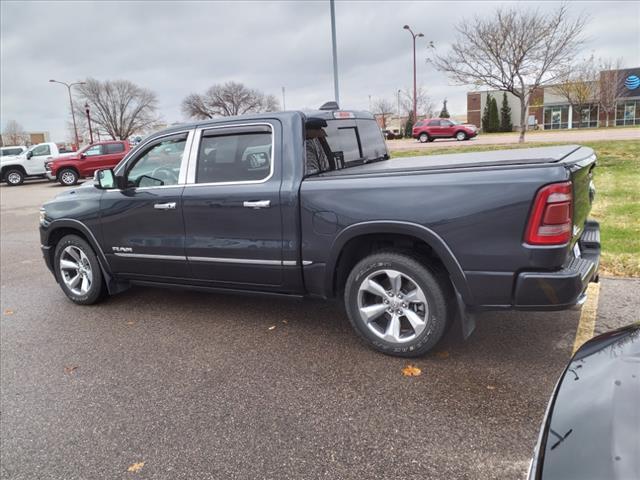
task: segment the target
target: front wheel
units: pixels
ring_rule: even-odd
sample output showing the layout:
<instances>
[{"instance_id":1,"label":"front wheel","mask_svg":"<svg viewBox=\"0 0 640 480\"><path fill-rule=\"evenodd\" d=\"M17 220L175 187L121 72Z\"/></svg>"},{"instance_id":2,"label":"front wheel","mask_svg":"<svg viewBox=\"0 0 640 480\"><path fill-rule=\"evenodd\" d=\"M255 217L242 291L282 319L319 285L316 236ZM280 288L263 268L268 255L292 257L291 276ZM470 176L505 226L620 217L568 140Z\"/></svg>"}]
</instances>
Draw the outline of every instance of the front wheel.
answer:
<instances>
[{"instance_id":1,"label":"front wheel","mask_svg":"<svg viewBox=\"0 0 640 480\"><path fill-rule=\"evenodd\" d=\"M76 184L78 180L78 175L75 170L69 169L64 169L59 173L58 178L59 183L65 186L71 186Z\"/></svg>"},{"instance_id":2,"label":"front wheel","mask_svg":"<svg viewBox=\"0 0 640 480\"><path fill-rule=\"evenodd\" d=\"M406 357L416 357L424 354L434 347L444 334L448 321L448 309L443 286L444 280L413 256L394 252L383 252L366 257L353 268L347 280L345 290L345 305L351 324L359 335L373 348L383 353Z\"/></svg>"},{"instance_id":3,"label":"front wheel","mask_svg":"<svg viewBox=\"0 0 640 480\"><path fill-rule=\"evenodd\" d=\"M467 136L465 132L461 131L460 131L456 133L455 138L459 141L463 141L467 139Z\"/></svg>"},{"instance_id":4,"label":"front wheel","mask_svg":"<svg viewBox=\"0 0 640 480\"><path fill-rule=\"evenodd\" d=\"M67 235L60 240L55 249L54 265L56 278L66 296L75 303L85 305L96 303L102 298L105 292L105 286L97 257L90 245L82 238L76 235Z\"/></svg>"},{"instance_id":5,"label":"front wheel","mask_svg":"<svg viewBox=\"0 0 640 480\"><path fill-rule=\"evenodd\" d=\"M15 186L19 185L23 183L25 177L23 172L19 169L14 168L8 170L5 175L5 179L6 183L10 186Z\"/></svg>"}]
</instances>

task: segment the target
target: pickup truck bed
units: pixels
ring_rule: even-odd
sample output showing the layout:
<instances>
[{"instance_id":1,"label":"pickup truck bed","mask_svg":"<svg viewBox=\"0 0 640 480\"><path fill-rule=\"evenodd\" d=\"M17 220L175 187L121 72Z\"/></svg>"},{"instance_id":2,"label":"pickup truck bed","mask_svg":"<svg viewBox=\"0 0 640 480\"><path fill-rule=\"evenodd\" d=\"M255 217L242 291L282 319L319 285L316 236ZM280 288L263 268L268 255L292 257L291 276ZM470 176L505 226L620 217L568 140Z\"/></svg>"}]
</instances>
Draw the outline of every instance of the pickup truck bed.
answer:
<instances>
[{"instance_id":1,"label":"pickup truck bed","mask_svg":"<svg viewBox=\"0 0 640 480\"><path fill-rule=\"evenodd\" d=\"M391 161L385 161L370 163L354 167L323 173L322 176L353 176L365 174L405 173L435 170L445 170L458 168L495 167L523 165L535 165L551 163L557 163L566 159L581 149L580 145L568 145L533 148L465 153L457 153L437 155L405 157L396 158ZM582 150L583 158L593 154L587 150Z\"/></svg>"}]
</instances>

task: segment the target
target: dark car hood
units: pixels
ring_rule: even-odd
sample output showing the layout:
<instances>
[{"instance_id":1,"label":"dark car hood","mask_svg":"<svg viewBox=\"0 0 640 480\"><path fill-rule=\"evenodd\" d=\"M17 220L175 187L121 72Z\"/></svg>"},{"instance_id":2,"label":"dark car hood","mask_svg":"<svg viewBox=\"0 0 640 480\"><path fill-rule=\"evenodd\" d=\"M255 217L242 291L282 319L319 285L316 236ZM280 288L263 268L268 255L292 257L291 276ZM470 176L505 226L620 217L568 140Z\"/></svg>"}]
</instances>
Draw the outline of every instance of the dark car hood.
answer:
<instances>
[{"instance_id":1,"label":"dark car hood","mask_svg":"<svg viewBox=\"0 0 640 480\"><path fill-rule=\"evenodd\" d=\"M544 430L538 458L538 472L534 478L546 480L574 478L587 479L623 479L640 478L640 322L630 326L601 335L584 344L572 359L558 385Z\"/></svg>"}]
</instances>

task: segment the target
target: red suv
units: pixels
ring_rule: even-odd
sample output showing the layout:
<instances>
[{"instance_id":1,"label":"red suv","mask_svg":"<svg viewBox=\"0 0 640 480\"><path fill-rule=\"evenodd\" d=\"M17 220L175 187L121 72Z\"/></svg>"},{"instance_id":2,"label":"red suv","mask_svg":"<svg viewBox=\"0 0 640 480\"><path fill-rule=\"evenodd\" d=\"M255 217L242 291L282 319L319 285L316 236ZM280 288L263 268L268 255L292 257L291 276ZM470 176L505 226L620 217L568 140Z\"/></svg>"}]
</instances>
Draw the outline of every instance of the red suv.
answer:
<instances>
[{"instance_id":1,"label":"red suv","mask_svg":"<svg viewBox=\"0 0 640 480\"><path fill-rule=\"evenodd\" d=\"M462 124L454 120L438 118L426 119L418 121L414 126L412 130L412 134L413 138L418 139L423 143L432 141L438 138L454 138L460 141L467 140L478 135L478 130L476 126L471 124Z\"/></svg>"},{"instance_id":2,"label":"red suv","mask_svg":"<svg viewBox=\"0 0 640 480\"><path fill-rule=\"evenodd\" d=\"M59 157L50 162L45 165L47 176L50 180L57 180L63 185L75 185L80 177L91 177L97 169L112 168L119 163L130 150L130 146L128 141L107 141L92 144L75 153L71 156Z\"/></svg>"}]
</instances>

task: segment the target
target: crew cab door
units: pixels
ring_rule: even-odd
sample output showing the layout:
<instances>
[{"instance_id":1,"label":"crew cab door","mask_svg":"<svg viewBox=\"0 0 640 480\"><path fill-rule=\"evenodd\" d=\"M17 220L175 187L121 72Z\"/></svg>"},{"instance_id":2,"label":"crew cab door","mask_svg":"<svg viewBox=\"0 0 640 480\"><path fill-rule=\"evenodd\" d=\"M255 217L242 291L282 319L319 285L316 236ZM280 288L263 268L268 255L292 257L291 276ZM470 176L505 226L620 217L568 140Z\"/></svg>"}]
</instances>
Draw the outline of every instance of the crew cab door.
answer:
<instances>
[{"instance_id":1,"label":"crew cab door","mask_svg":"<svg viewBox=\"0 0 640 480\"><path fill-rule=\"evenodd\" d=\"M46 173L45 164L53 158L53 152L51 150L51 145L47 144L41 144L36 146L28 152L24 165L25 170L28 175L40 175Z\"/></svg>"},{"instance_id":2,"label":"crew cab door","mask_svg":"<svg viewBox=\"0 0 640 480\"><path fill-rule=\"evenodd\" d=\"M169 280L190 277L184 249L184 226L181 199L186 173L186 165L192 139L193 132L182 132L167 135L150 141L144 145L124 164L119 166L115 173L125 178L126 188L106 190L101 198L101 222L104 251L114 272L126 277L144 279L151 276L155 280Z\"/></svg>"},{"instance_id":3,"label":"crew cab door","mask_svg":"<svg viewBox=\"0 0 640 480\"><path fill-rule=\"evenodd\" d=\"M281 285L283 280L283 269L288 262L283 262L282 229L280 198L281 175L279 164L274 157L279 150L275 143L277 124L265 122L203 128L197 131L187 176L187 182L182 197L186 238L186 253L193 277L207 284L229 287L264 289Z\"/></svg>"},{"instance_id":4,"label":"crew cab door","mask_svg":"<svg viewBox=\"0 0 640 480\"><path fill-rule=\"evenodd\" d=\"M91 176L97 170L101 168L107 168L107 166L103 167L104 149L104 144L98 144L92 146L82 153L80 168L82 176Z\"/></svg>"},{"instance_id":5,"label":"crew cab door","mask_svg":"<svg viewBox=\"0 0 640 480\"><path fill-rule=\"evenodd\" d=\"M454 124L450 121L445 119L441 119L443 120L440 120L440 132L441 132L440 136L447 137L453 137L455 133L454 128Z\"/></svg>"}]
</instances>

